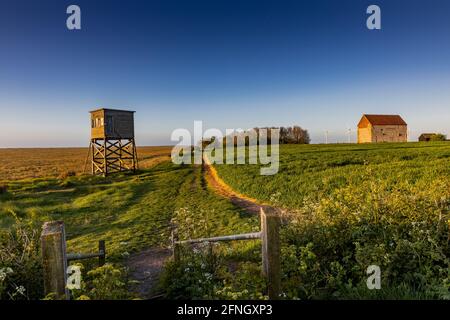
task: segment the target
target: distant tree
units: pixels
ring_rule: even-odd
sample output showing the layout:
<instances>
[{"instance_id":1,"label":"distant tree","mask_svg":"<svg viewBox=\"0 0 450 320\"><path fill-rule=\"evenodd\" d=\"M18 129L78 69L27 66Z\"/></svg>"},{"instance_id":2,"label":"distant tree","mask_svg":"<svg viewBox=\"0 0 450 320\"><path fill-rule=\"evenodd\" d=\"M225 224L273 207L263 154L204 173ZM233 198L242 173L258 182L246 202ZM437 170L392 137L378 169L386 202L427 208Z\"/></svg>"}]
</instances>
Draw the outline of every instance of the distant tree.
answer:
<instances>
[{"instance_id":1,"label":"distant tree","mask_svg":"<svg viewBox=\"0 0 450 320\"><path fill-rule=\"evenodd\" d=\"M271 130L275 129L279 129L279 134L280 144L310 144L310 139L308 131L303 129L299 126L294 126L292 127L267 127L261 128L255 127L253 129L259 139L263 132L263 128L265 131L263 139L267 139L267 143L271 143ZM233 134L234 145L237 146L237 137L245 136L245 145L249 145L248 132L239 132ZM225 145L226 138L227 137L223 137L223 142Z\"/></svg>"},{"instance_id":2,"label":"distant tree","mask_svg":"<svg viewBox=\"0 0 450 320\"><path fill-rule=\"evenodd\" d=\"M446 135L439 133L435 134L434 134L430 137L430 141L446 141L447 139Z\"/></svg>"},{"instance_id":3,"label":"distant tree","mask_svg":"<svg viewBox=\"0 0 450 320\"><path fill-rule=\"evenodd\" d=\"M260 137L264 133L263 140L267 138L267 143L271 143L271 130L276 129L281 130L279 131L280 139L280 144L309 144L311 141L309 134L307 130L303 129L299 126L294 126L290 127L275 127L253 128L254 132L256 132L256 137ZM249 144L249 139L248 132L235 132L232 134L234 145L236 146L238 141L238 137L245 141L245 145L248 146ZM227 137L223 137L223 144L225 145ZM257 142L259 144L259 138ZM246 137L243 139L241 138Z\"/></svg>"},{"instance_id":4,"label":"distant tree","mask_svg":"<svg viewBox=\"0 0 450 320\"><path fill-rule=\"evenodd\" d=\"M292 130L295 141L295 143L300 144L308 144L310 143L310 139L308 131L303 129L302 128L298 126L294 126Z\"/></svg>"},{"instance_id":5,"label":"distant tree","mask_svg":"<svg viewBox=\"0 0 450 320\"><path fill-rule=\"evenodd\" d=\"M285 143L285 142L287 139L288 133L288 129L284 127L280 127L280 143Z\"/></svg>"},{"instance_id":6,"label":"distant tree","mask_svg":"<svg viewBox=\"0 0 450 320\"><path fill-rule=\"evenodd\" d=\"M285 144L308 144L310 143L310 139L308 131L303 129L299 126L294 126L292 127L286 127L288 128L282 127L280 129L280 143Z\"/></svg>"}]
</instances>

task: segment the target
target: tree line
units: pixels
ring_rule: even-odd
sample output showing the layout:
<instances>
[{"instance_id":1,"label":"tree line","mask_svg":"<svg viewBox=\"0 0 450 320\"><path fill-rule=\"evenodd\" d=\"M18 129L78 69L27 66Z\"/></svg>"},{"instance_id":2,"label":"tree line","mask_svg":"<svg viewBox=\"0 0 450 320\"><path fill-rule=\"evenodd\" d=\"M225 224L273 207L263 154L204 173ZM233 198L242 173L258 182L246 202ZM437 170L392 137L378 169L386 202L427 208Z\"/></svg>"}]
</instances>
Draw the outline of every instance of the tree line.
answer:
<instances>
[{"instance_id":1,"label":"tree line","mask_svg":"<svg viewBox=\"0 0 450 320\"><path fill-rule=\"evenodd\" d=\"M271 130L275 129L279 129L279 144L309 144L311 140L309 134L307 130L300 127L300 126L295 125L290 127L256 127L252 129L254 135L256 132L256 137L258 141L262 133L264 134L264 138L267 138L267 143L270 144L271 142ZM245 141L245 145L249 145L250 141L249 135L251 130L247 130L249 131L235 132L231 135L233 138L234 144L236 147L239 141ZM208 139L203 139L204 146L216 140L216 136ZM223 144L226 144L227 137L223 137Z\"/></svg>"}]
</instances>

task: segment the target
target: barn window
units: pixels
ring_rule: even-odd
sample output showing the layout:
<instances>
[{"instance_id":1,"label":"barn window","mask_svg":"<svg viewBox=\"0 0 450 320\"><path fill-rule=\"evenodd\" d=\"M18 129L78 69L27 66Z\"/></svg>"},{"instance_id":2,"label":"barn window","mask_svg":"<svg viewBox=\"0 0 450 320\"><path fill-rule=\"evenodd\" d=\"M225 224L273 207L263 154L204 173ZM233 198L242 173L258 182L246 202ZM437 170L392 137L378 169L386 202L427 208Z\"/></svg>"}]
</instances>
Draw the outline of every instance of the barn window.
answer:
<instances>
[{"instance_id":1,"label":"barn window","mask_svg":"<svg viewBox=\"0 0 450 320\"><path fill-rule=\"evenodd\" d=\"M400 132L399 135L401 138L403 136Z\"/></svg>"}]
</instances>

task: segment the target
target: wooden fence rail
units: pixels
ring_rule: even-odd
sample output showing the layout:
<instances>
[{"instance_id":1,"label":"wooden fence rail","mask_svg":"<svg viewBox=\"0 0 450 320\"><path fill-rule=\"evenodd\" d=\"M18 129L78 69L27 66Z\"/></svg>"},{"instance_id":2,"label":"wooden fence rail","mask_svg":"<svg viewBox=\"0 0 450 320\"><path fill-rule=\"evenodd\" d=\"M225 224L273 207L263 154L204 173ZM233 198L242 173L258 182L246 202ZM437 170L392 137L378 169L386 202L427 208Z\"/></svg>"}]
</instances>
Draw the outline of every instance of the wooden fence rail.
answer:
<instances>
[{"instance_id":1,"label":"wooden fence rail","mask_svg":"<svg viewBox=\"0 0 450 320\"><path fill-rule=\"evenodd\" d=\"M280 257L280 245L279 234L280 218L278 212L273 209L267 209L260 208L261 226L261 231L259 232L234 235L222 236L207 238L192 239L180 241L178 238L178 234L176 228L172 232L172 244L173 256L176 261L180 259L179 246L185 244L189 245L199 243L246 240L261 239L262 251L262 271L268 282L268 291L269 299L279 299L281 291L281 282L280 278L281 274Z\"/></svg>"},{"instance_id":2,"label":"wooden fence rail","mask_svg":"<svg viewBox=\"0 0 450 320\"><path fill-rule=\"evenodd\" d=\"M98 257L99 259L98 265L100 266L104 265L106 257L106 251L105 242L104 240L100 240L98 246L98 252L96 253L89 253L85 254L81 253L68 253L66 256L67 261L80 260L94 258Z\"/></svg>"},{"instance_id":3,"label":"wooden fence rail","mask_svg":"<svg viewBox=\"0 0 450 320\"><path fill-rule=\"evenodd\" d=\"M69 261L94 258L99 257L99 266L104 265L106 257L106 248L104 240L99 241L99 251L96 253L81 254L83 253L66 253L66 240L64 222L62 221L52 221L44 223L41 235L41 241L42 257L44 276L44 289L46 295L53 293L56 299L69 299L69 292L67 288L67 266Z\"/></svg>"},{"instance_id":4,"label":"wooden fence rail","mask_svg":"<svg viewBox=\"0 0 450 320\"><path fill-rule=\"evenodd\" d=\"M209 242L233 241L243 240L260 239L261 239L261 232L256 232L254 233L250 233L235 235L223 236L208 238L202 238L189 240L179 241L174 242L177 244L191 244Z\"/></svg>"}]
</instances>

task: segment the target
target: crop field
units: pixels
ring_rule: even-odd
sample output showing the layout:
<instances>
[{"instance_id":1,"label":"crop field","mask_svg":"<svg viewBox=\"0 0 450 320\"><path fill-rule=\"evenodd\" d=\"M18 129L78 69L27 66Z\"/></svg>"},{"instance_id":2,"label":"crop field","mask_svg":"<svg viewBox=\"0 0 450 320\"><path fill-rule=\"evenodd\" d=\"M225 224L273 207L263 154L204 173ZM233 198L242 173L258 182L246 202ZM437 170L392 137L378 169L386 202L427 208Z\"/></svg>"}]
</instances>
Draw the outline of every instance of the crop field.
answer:
<instances>
[{"instance_id":1,"label":"crop field","mask_svg":"<svg viewBox=\"0 0 450 320\"><path fill-rule=\"evenodd\" d=\"M370 299L374 298L419 299L449 298L450 272L449 232L450 228L450 143L420 143L367 145L282 145L280 149L280 172L273 176L260 176L258 165L214 165L220 177L238 193L284 210L288 222L281 229L282 285L283 297L287 299ZM16 273L10 285L22 284L28 292L27 298L42 298L42 288L39 279L39 232L43 221L64 220L66 227L69 252L91 252L96 250L98 240L107 240L107 261L119 269L126 265L129 257L151 248L166 248L170 246L171 226L176 223L181 239L254 232L259 230L259 219L233 203L225 196L217 194L207 182L204 166L175 165L170 162L169 147L138 149L144 166L135 174L123 173L104 178L85 175L63 175L68 170L79 172L84 164L87 149L58 149L33 151L29 150L1 150L0 155L7 159L0 172L6 191L0 192L0 264L13 267ZM265 299L265 283L260 272L260 247L256 241L218 245L212 251L184 248L181 262L167 261L157 289L170 298ZM93 299L132 298L111 284L94 279L95 288L82 294ZM382 270L382 289L371 291L366 288L366 267L377 264ZM31 230L30 240L25 236L22 229ZM127 271L122 271L124 276L117 283L128 277ZM102 296L100 288L108 288ZM69 159L69 168L62 164Z\"/></svg>"},{"instance_id":2,"label":"crop field","mask_svg":"<svg viewBox=\"0 0 450 320\"><path fill-rule=\"evenodd\" d=\"M83 173L88 152L88 148L24 148L22 149L0 149L0 183L4 181L19 180L29 178L57 177L70 171L77 174ZM139 159L141 168L145 168L151 166L155 161L166 160L170 159L170 153L171 147L139 147L138 150ZM89 172L90 168L89 163L85 170Z\"/></svg>"}]
</instances>

